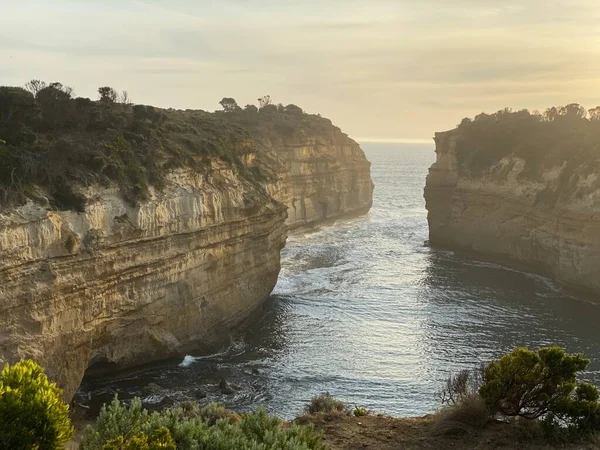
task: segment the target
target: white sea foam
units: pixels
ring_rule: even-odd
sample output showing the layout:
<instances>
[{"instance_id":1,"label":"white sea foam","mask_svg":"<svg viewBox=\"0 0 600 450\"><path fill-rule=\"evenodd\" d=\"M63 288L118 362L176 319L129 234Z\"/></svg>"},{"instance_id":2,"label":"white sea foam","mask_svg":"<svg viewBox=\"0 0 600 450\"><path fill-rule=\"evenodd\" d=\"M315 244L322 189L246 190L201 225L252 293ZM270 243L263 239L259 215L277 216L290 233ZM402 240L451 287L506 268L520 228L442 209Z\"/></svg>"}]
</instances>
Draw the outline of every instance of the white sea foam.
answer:
<instances>
[{"instance_id":1,"label":"white sea foam","mask_svg":"<svg viewBox=\"0 0 600 450\"><path fill-rule=\"evenodd\" d=\"M183 360L179 365L179 367L188 367L193 364L196 360L196 358L190 355L186 355Z\"/></svg>"}]
</instances>

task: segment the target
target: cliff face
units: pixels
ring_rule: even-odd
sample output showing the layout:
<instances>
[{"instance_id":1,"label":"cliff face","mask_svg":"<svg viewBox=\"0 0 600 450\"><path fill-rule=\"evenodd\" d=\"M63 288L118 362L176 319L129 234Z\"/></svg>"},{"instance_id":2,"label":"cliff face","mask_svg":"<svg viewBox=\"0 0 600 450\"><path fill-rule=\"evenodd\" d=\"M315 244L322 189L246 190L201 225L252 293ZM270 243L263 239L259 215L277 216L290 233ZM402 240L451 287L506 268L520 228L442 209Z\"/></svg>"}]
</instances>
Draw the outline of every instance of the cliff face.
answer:
<instances>
[{"instance_id":1,"label":"cliff face","mask_svg":"<svg viewBox=\"0 0 600 450\"><path fill-rule=\"evenodd\" d=\"M268 141L267 146L281 158L281 179L270 187L271 194L288 207L288 218L286 223L290 229L313 225L348 215L366 213L372 205L373 184L370 177L370 164L358 144L338 131L326 137L283 142L276 144Z\"/></svg>"},{"instance_id":2,"label":"cliff face","mask_svg":"<svg viewBox=\"0 0 600 450\"><path fill-rule=\"evenodd\" d=\"M326 139L296 139L293 144L275 141L255 153L245 153L242 163L247 167L272 174L256 182L219 158L211 158L205 171L180 168L168 172L161 192L150 187L148 197L134 206L124 201L116 187L89 187L82 191L87 201L85 212L54 210L44 202L28 200L23 206L0 208L0 358L11 362L28 357L42 364L70 398L88 368L122 368L201 349L208 350L228 339L232 330L258 309L274 288L280 267L280 251L285 243L288 227L296 227L359 212L366 212L371 204L372 185L369 174L369 164L358 145L335 131Z\"/></svg>"},{"instance_id":3,"label":"cliff face","mask_svg":"<svg viewBox=\"0 0 600 450\"><path fill-rule=\"evenodd\" d=\"M503 157L483 173L476 176L460 169L456 143L461 138L459 130L435 134L437 160L430 169L425 188L425 195L431 243L473 252L485 258L511 263L548 275L560 282L575 288L600 294L600 173L595 165L584 164L576 168L566 160L550 167L537 164L537 169L544 167L538 177L524 176L527 165L525 160L513 154Z\"/></svg>"}]
</instances>

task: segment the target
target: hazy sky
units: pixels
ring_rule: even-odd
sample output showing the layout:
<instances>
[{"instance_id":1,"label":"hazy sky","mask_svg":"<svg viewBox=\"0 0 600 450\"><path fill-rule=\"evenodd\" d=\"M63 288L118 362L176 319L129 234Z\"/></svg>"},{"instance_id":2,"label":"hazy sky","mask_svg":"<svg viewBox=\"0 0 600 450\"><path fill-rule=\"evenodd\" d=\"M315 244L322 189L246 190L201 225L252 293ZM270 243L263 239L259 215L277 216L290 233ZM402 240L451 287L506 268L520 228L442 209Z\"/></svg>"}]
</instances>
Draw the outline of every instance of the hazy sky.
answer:
<instances>
[{"instance_id":1,"label":"hazy sky","mask_svg":"<svg viewBox=\"0 0 600 450\"><path fill-rule=\"evenodd\" d=\"M463 117L504 107L542 109L550 105L578 102L589 108L600 104L600 0L338 0L67 0L27 1L1 0L0 33L0 85L21 85L33 77L72 85L78 95L95 98L98 85L110 85L119 90L128 90L134 102L166 107L215 110L221 97L232 96L242 105L256 102L257 96L269 93L275 102L298 104L306 110L328 116L354 138L428 139L437 131L454 127Z\"/></svg>"}]
</instances>

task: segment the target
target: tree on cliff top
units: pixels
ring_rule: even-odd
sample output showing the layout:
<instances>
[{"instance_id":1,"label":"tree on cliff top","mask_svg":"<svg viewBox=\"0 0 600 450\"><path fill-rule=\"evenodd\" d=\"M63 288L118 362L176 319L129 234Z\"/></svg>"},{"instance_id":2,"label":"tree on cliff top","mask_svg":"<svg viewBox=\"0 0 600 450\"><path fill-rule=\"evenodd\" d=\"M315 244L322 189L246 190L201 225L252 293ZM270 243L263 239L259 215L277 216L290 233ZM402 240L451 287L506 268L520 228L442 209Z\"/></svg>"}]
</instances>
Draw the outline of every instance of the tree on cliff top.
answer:
<instances>
[{"instance_id":1,"label":"tree on cliff top","mask_svg":"<svg viewBox=\"0 0 600 450\"><path fill-rule=\"evenodd\" d=\"M100 101L113 103L118 101L119 95L115 89L111 87L107 86L102 87L98 88L99 97Z\"/></svg>"},{"instance_id":2,"label":"tree on cliff top","mask_svg":"<svg viewBox=\"0 0 600 450\"><path fill-rule=\"evenodd\" d=\"M519 176L536 180L546 168L563 166L565 162L569 162L561 176L563 185L562 192L570 192L577 189L579 166L583 177L597 157L600 139L600 109L593 109L587 112L584 107L575 102L564 106L550 107L542 114L530 112L526 110L514 111L504 109L492 114L479 114L472 120L463 120L458 127L456 147L459 169L462 173L477 177L482 176L505 157L519 158L525 161L525 167Z\"/></svg>"},{"instance_id":3,"label":"tree on cliff top","mask_svg":"<svg viewBox=\"0 0 600 450\"><path fill-rule=\"evenodd\" d=\"M265 95L259 98L258 97L259 107L261 109L262 109L272 104L272 101L270 95Z\"/></svg>"},{"instance_id":4,"label":"tree on cliff top","mask_svg":"<svg viewBox=\"0 0 600 450\"><path fill-rule=\"evenodd\" d=\"M68 416L68 405L62 401L62 391L54 383L50 383L42 368L31 360L22 360L13 366L6 364L0 375L0 447L15 450L59 450L72 436L74 431Z\"/></svg>"},{"instance_id":5,"label":"tree on cliff top","mask_svg":"<svg viewBox=\"0 0 600 450\"><path fill-rule=\"evenodd\" d=\"M232 112L240 109L240 108L234 98L227 98L227 97L222 99L219 103L223 108L224 112Z\"/></svg>"}]
</instances>

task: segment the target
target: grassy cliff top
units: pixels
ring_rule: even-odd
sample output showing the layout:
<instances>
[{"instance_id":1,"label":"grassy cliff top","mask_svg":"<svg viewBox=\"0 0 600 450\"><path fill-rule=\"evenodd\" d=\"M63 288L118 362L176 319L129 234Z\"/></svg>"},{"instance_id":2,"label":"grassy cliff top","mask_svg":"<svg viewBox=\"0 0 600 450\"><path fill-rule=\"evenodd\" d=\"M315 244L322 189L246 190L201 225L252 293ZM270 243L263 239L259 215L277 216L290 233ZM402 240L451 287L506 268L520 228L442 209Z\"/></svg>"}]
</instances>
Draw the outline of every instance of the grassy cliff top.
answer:
<instances>
[{"instance_id":1,"label":"grassy cliff top","mask_svg":"<svg viewBox=\"0 0 600 450\"><path fill-rule=\"evenodd\" d=\"M148 197L149 185L161 190L164 185L166 174L172 169L186 167L202 172L210 170L211 160L220 159L243 177L256 184L277 176L273 172L260 166L248 167L244 164L244 154L261 153L264 138L277 143L301 139L307 136L336 136L351 140L327 119L305 113L296 105L271 105L268 98L262 100L260 108L250 105L241 110L234 102L222 102L224 110L214 113L197 110L177 110L132 104L109 87L99 88L100 100L94 101L87 98L73 98L71 89L59 83L46 84L38 81L28 83L26 88L0 86L0 206L20 204L40 186L48 196L52 207L81 211L85 210L85 199L78 191L77 187L95 184L104 185L117 184L124 198L133 204Z\"/></svg>"},{"instance_id":2,"label":"grassy cliff top","mask_svg":"<svg viewBox=\"0 0 600 450\"><path fill-rule=\"evenodd\" d=\"M473 119L465 118L456 129L457 139L456 146L459 168L462 174L474 177L481 177L495 164L508 155L524 159L526 163L522 176L531 179L539 179L544 171L550 168L567 164L571 173L579 166L586 165L591 172L600 155L600 107L587 111L579 104L571 104L566 106L549 108L542 114L525 110L515 111L508 109L501 110L493 114L480 114Z\"/></svg>"}]
</instances>

